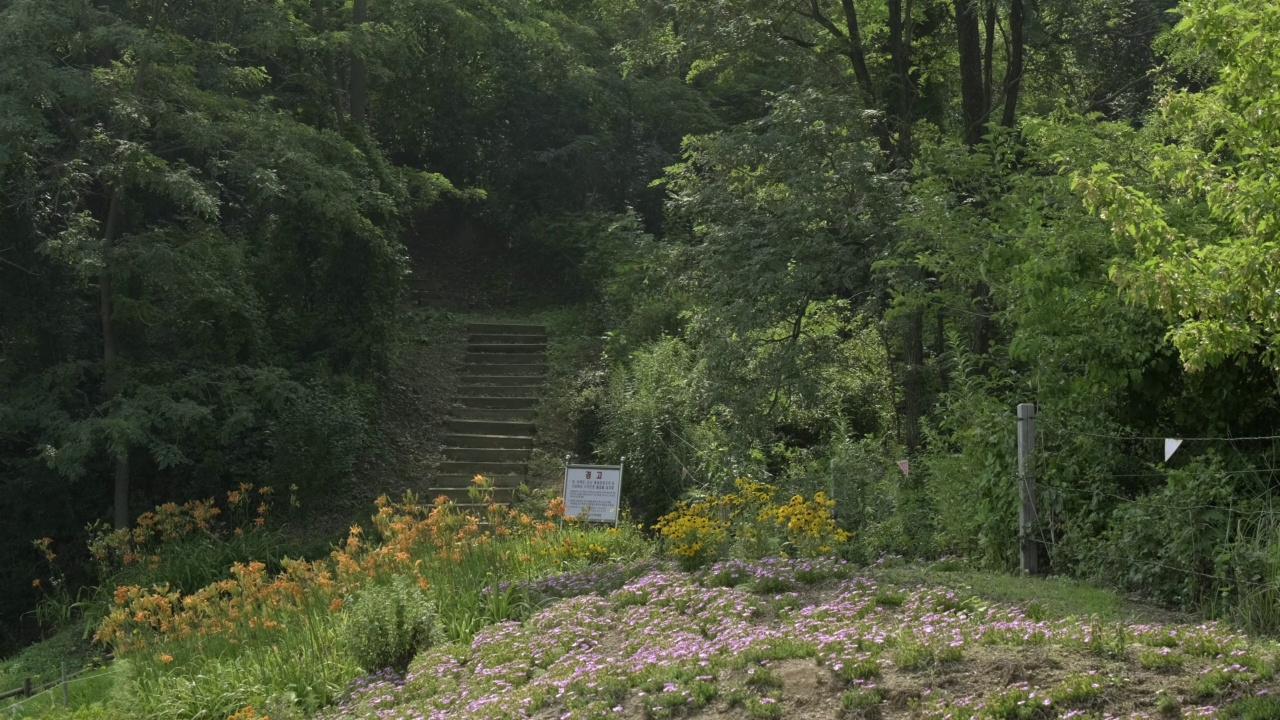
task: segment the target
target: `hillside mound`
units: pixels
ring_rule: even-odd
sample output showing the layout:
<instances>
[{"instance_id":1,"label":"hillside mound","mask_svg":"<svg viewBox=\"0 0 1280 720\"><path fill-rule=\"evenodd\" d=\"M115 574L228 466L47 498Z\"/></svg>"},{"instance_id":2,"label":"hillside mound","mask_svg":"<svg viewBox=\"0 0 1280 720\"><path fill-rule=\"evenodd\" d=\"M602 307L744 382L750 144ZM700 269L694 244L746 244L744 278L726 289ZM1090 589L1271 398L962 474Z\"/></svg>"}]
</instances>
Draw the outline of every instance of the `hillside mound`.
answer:
<instances>
[{"instance_id":1,"label":"hillside mound","mask_svg":"<svg viewBox=\"0 0 1280 720\"><path fill-rule=\"evenodd\" d=\"M1194 716L1280 717L1280 700L1270 694L1279 659L1273 646L1257 642L1222 624L1105 623L1089 618L1048 618L1037 608L989 602L942 587L896 585L859 572L843 561L769 559L756 562L727 561L691 574L660 565L612 566L523 585L530 599L550 603L523 623L505 622L486 628L469 644L438 648L416 659L404 677L384 673L362 679L325 720L388 720L533 718L549 720L604 718L837 717L1036 720L1052 718Z\"/></svg>"}]
</instances>

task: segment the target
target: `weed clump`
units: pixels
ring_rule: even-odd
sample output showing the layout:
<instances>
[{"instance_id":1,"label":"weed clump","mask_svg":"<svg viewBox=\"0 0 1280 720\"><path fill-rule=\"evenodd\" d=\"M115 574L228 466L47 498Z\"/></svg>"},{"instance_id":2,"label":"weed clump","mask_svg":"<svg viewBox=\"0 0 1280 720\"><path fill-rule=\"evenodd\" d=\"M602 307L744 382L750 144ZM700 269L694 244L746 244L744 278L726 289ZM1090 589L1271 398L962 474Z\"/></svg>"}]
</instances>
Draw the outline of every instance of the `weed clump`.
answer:
<instances>
[{"instance_id":1,"label":"weed clump","mask_svg":"<svg viewBox=\"0 0 1280 720\"><path fill-rule=\"evenodd\" d=\"M441 635L435 604L429 600L416 584L402 576L397 576L384 583L368 587L357 592L349 605L345 636L350 652L358 664L367 670L372 671L388 668L403 672L416 654L439 642Z\"/></svg>"},{"instance_id":2,"label":"weed clump","mask_svg":"<svg viewBox=\"0 0 1280 720\"><path fill-rule=\"evenodd\" d=\"M882 692L872 686L863 686L844 691L841 696L841 708L848 713L855 713L879 706L885 700Z\"/></svg>"}]
</instances>

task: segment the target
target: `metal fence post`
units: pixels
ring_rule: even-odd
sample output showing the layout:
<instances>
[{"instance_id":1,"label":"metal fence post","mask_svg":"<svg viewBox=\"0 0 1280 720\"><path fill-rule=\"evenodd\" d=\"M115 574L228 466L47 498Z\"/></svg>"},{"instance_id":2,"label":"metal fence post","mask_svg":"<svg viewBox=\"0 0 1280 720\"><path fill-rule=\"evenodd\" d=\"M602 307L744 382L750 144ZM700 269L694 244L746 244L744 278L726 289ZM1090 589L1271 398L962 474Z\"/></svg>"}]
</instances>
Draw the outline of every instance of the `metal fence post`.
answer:
<instances>
[{"instance_id":1,"label":"metal fence post","mask_svg":"<svg viewBox=\"0 0 1280 720\"><path fill-rule=\"evenodd\" d=\"M1037 549L1031 531L1037 520L1035 503L1036 499L1036 486L1034 457L1035 445L1035 422L1036 406L1031 403L1020 403L1017 407L1018 474L1021 505L1019 515L1019 549L1021 569L1024 574L1033 575L1038 572L1038 562Z\"/></svg>"}]
</instances>

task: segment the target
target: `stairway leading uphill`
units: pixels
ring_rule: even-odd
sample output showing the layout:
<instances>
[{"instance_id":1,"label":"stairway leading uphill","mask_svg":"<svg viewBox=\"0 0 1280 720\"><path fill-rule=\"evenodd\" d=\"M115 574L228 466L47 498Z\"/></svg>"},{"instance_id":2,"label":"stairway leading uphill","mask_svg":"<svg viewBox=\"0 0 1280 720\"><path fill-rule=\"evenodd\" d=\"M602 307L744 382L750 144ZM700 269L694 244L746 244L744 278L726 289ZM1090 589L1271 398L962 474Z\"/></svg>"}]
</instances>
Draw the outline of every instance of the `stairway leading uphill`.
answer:
<instances>
[{"instance_id":1,"label":"stairway leading uphill","mask_svg":"<svg viewBox=\"0 0 1280 720\"><path fill-rule=\"evenodd\" d=\"M533 448L535 406L545 380L546 331L544 326L506 323L477 323L469 325L466 364L447 424L451 433L445 437L445 461L441 463L428 494L430 500L444 494L460 506L472 504L468 491L475 475L480 474L493 479L495 484L494 500L510 504L515 489L527 478L527 463Z\"/></svg>"}]
</instances>

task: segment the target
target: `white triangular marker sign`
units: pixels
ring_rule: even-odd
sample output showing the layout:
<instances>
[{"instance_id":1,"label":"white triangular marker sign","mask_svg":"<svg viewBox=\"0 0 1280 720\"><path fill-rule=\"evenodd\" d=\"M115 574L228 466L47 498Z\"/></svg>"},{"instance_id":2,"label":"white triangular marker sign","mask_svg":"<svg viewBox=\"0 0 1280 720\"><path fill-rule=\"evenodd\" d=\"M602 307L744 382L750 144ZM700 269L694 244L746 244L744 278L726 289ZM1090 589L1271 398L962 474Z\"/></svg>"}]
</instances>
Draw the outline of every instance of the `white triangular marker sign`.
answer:
<instances>
[{"instance_id":1,"label":"white triangular marker sign","mask_svg":"<svg viewBox=\"0 0 1280 720\"><path fill-rule=\"evenodd\" d=\"M1170 438L1166 438L1164 441L1164 459L1167 462L1180 446L1183 441L1182 439Z\"/></svg>"},{"instance_id":2,"label":"white triangular marker sign","mask_svg":"<svg viewBox=\"0 0 1280 720\"><path fill-rule=\"evenodd\" d=\"M902 460L897 462L897 464L904 474L905 475L909 475L909 460Z\"/></svg>"}]
</instances>

